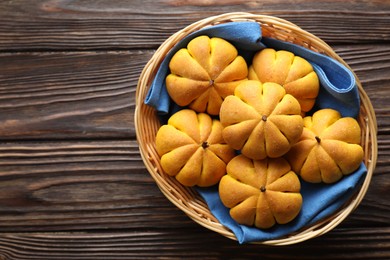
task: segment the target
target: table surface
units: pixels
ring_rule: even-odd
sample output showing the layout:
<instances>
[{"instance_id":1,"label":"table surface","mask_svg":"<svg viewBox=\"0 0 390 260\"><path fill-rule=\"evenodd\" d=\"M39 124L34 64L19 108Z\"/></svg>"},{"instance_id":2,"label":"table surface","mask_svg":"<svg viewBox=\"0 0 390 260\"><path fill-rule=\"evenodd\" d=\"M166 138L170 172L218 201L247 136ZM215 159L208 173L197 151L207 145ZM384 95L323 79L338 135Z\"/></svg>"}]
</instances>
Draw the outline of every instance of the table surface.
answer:
<instances>
[{"instance_id":1,"label":"table surface","mask_svg":"<svg viewBox=\"0 0 390 260\"><path fill-rule=\"evenodd\" d=\"M255 258L288 259L390 259L390 119L390 107L388 99L390 92L390 1L282 1L212 0L204 1L175 0L91 1L50 0L44 1L10 0L0 2L0 259L116 259L197 258L202 259ZM373 104L378 122L378 162L367 194L357 209L339 225L324 235L299 244L281 247L248 244L242 245L195 223L165 198L145 168L138 149L134 124L135 94L138 78L143 68L160 44L172 34L195 21L209 16L234 11L243 11L276 16L287 19L326 41L354 70Z\"/></svg>"}]
</instances>

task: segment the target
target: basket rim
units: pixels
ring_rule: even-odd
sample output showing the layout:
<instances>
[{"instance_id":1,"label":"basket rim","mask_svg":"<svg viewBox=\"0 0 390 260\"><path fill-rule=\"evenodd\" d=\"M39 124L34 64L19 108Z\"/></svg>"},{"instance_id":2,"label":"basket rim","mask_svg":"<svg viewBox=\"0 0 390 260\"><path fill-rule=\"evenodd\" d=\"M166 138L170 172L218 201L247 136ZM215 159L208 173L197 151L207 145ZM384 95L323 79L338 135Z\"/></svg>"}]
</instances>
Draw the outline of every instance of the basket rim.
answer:
<instances>
[{"instance_id":1,"label":"basket rim","mask_svg":"<svg viewBox=\"0 0 390 260\"><path fill-rule=\"evenodd\" d=\"M177 198L175 188L179 189L187 189L179 186L167 187L163 185L162 180L157 171L160 171L158 163L154 162L151 154L155 153L151 148L145 145L145 140L152 138L145 133L145 128L150 127L159 127L146 121L144 112L147 110L149 117L156 117L154 109L144 104L144 99L156 72L162 61L165 56L174 45L188 34L201 28L208 26L235 21L254 21L264 25L271 25L275 28L288 31L292 31L302 37L302 42L305 47L332 57L340 62L348 68L353 74L356 80L361 102L360 123L365 126L364 144L365 150L365 162L367 169L366 175L360 189L348 203L331 217L286 237L270 240L255 242L251 244L262 244L278 246L298 243L327 233L339 224L360 204L366 193L376 166L378 148L377 145L377 123L374 109L360 81L349 65L322 40L314 35L302 29L298 26L284 19L273 16L252 13L240 12L232 12L209 17L202 19L187 26L173 34L161 44L152 57L147 63L142 71L138 81L136 92L136 103L134 117L136 136L142 159L148 171L161 191L174 205L180 209L194 221L202 226L233 240L237 240L234 234L215 219L205 218L203 214L188 208L189 201ZM190 198L196 200L200 198ZM195 194L197 191L191 191Z\"/></svg>"}]
</instances>

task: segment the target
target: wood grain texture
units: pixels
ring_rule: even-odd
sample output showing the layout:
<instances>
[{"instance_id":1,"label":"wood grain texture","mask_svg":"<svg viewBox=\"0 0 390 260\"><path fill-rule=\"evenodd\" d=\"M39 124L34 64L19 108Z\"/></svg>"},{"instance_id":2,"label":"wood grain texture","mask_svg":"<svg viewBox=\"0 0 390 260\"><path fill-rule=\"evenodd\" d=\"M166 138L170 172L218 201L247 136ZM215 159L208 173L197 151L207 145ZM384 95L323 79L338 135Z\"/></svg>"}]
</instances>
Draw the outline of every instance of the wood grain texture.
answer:
<instances>
[{"instance_id":1,"label":"wood grain texture","mask_svg":"<svg viewBox=\"0 0 390 260\"><path fill-rule=\"evenodd\" d=\"M108 1L97 1L41 0L37 1L20 0L4 1L0 4L0 50L36 50L105 49L156 48L173 33L198 20L210 16L233 11L260 13L272 15L287 19L330 43L390 41L390 5L389 1L325 1L317 3L316 1L304 1L292 2L284 1L197 1L163 0L157 1L149 0L115 1L115 5Z\"/></svg>"},{"instance_id":2,"label":"wood grain texture","mask_svg":"<svg viewBox=\"0 0 390 260\"><path fill-rule=\"evenodd\" d=\"M95 138L103 136L117 138L134 138L133 114L135 102L134 97L137 81L143 67L151 55L151 51L125 51L121 52L112 52L42 53L38 52L13 54L9 53L0 54L0 139L37 138Z\"/></svg>"},{"instance_id":3,"label":"wood grain texture","mask_svg":"<svg viewBox=\"0 0 390 260\"><path fill-rule=\"evenodd\" d=\"M390 105L388 101L390 81L390 1L364 0L289 1L281 0L248 1L238 0L157 0L115 0L111 1L75 0L8 0L0 2L0 259L251 259L390 259L390 139ZM138 150L134 125L135 92L138 78L143 68L158 46L173 33L202 18L232 11L246 11L277 16L293 22L329 43L357 74L374 106L378 122L378 161L368 192L359 206L345 221L325 235L296 245L277 247L239 244L196 224L164 197L145 168Z\"/></svg>"},{"instance_id":4,"label":"wood grain texture","mask_svg":"<svg viewBox=\"0 0 390 260\"><path fill-rule=\"evenodd\" d=\"M243 245L237 246L237 243L207 230L193 227L185 230L168 230L154 229L146 231L122 232L111 232L101 233L91 232L87 234L81 233L29 234L7 233L0 237L0 259L108 259L112 260L121 259L259 259L313 259L314 254L316 259L354 259L388 259L390 255L390 243L389 230L372 229L368 231L356 229L334 231L325 237L317 238L297 245L287 246L281 248L256 245Z\"/></svg>"},{"instance_id":5,"label":"wood grain texture","mask_svg":"<svg viewBox=\"0 0 390 260\"><path fill-rule=\"evenodd\" d=\"M145 170L135 141L80 141L70 142L64 142L2 143L0 150L0 231L88 230L100 228L130 228L153 227L169 222L174 226L180 226L191 222L163 196L150 176ZM151 211L159 214L150 215Z\"/></svg>"}]
</instances>

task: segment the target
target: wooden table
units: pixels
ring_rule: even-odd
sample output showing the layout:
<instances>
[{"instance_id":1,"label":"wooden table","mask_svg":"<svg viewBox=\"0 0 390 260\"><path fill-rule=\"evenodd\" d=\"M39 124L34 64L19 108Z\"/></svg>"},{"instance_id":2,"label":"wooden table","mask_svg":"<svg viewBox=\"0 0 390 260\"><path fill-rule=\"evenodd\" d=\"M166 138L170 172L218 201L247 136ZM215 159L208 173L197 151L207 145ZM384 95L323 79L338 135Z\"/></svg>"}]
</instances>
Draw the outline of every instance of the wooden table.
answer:
<instances>
[{"instance_id":1,"label":"wooden table","mask_svg":"<svg viewBox=\"0 0 390 260\"><path fill-rule=\"evenodd\" d=\"M164 0L102 1L38 0L5 0L0 3L0 259L156 259L193 258L204 259L253 258L288 259L390 259L390 118L389 96L390 91L390 1L293 1L247 1L237 0L215 1ZM232 11L243 11L272 15L287 19L326 41L356 72L374 106L378 122L379 157L369 190L359 207L341 224L325 235L296 245L277 247L257 245L241 245L196 224L164 197L145 168L139 153L133 121L137 80L144 66L162 42L172 34L193 22L206 17Z\"/></svg>"}]
</instances>

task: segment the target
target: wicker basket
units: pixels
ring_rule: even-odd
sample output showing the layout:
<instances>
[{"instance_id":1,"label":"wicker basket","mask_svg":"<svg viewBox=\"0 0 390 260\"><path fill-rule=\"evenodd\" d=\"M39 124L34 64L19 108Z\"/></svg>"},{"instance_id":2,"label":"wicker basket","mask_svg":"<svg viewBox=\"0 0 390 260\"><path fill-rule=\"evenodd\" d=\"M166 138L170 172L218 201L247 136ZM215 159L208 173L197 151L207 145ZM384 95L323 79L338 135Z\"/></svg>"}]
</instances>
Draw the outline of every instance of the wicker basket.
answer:
<instances>
[{"instance_id":1,"label":"wicker basket","mask_svg":"<svg viewBox=\"0 0 390 260\"><path fill-rule=\"evenodd\" d=\"M160 160L155 147L155 136L160 126L155 110L143 103L156 73L165 56L174 45L190 33L208 26L235 21L254 21L261 24L263 35L269 37L293 43L334 58L349 68L347 64L325 43L317 37L307 32L290 22L276 17L246 13L228 13L207 18L194 23L172 35L158 49L142 71L138 83L136 95L135 126L141 154L146 167L162 192L170 201L196 222L205 227L231 239L236 240L235 235L218 221L211 213L206 204L200 196L194 189L183 186L174 179L164 174L160 165ZM286 245L301 242L321 235L331 230L341 222L359 205L367 190L374 170L377 158L377 142L376 138L377 128L376 119L372 105L355 74L361 101L361 108L358 120L362 130L362 145L365 152L364 161L368 171L363 184L350 201L340 210L328 218L314 225L295 233L279 239L257 242L262 244L277 245Z\"/></svg>"}]
</instances>

